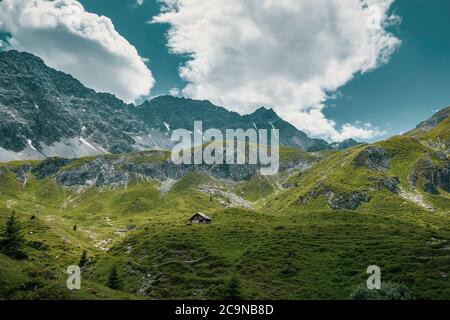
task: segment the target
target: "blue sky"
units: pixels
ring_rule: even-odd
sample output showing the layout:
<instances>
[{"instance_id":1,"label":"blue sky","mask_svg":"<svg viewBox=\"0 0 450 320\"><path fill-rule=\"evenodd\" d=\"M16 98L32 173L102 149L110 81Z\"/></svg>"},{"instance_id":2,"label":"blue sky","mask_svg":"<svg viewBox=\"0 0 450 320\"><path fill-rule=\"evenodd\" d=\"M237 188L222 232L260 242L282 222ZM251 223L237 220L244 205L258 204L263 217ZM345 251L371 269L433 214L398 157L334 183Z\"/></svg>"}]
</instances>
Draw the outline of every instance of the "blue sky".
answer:
<instances>
[{"instance_id":1,"label":"blue sky","mask_svg":"<svg viewBox=\"0 0 450 320\"><path fill-rule=\"evenodd\" d=\"M326 116L336 119L338 123L359 121L368 121L379 126L387 131L389 135L409 130L417 124L435 113L437 109L450 106L450 1L444 0L403 0L395 2L393 8L402 19L401 25L395 30L395 34L401 39L402 44L392 57L388 64L376 70L358 77L339 90L342 96L334 102L336 107L330 108L325 111Z\"/></svg>"},{"instance_id":2,"label":"blue sky","mask_svg":"<svg viewBox=\"0 0 450 320\"><path fill-rule=\"evenodd\" d=\"M370 42L363 42L370 34L338 12L356 12L335 0L325 0L314 2L288 0L284 2L302 8L297 17L295 11L277 7L263 8L258 1L247 0L236 18L227 17L227 7L222 0L209 1L217 6L207 6L204 2L195 0L178 13L161 18L159 23L148 22L160 13L160 4L155 0L144 0L141 6L134 0L80 0L85 11L110 18L114 28L129 44L111 42L128 54L121 61L108 57L102 45L96 46L73 37L54 36L50 39L43 36L42 29L37 28L33 37L27 27L21 35L17 30L18 23L3 26L2 31L15 30L16 47L40 55L50 65L76 75L82 82L100 91L109 91L130 100L152 87L149 97L169 93L172 88L182 89L189 85L184 94L196 98L209 98L218 104L242 113L253 111L261 94L261 104L273 106L280 115L311 135L337 139L353 135L360 140L372 141L410 130L419 122L429 117L438 109L450 105L450 27L450 1L443 0L373 0L380 3L393 2L386 12L386 17L399 17L394 24L385 28L375 39L383 43L380 47L373 47ZM191 58L186 52L197 52L197 58L185 74L184 81L179 77L180 70ZM360 59L365 54L383 56L384 49L389 52L385 65L376 59ZM81 63L72 55L73 65L64 65L70 50L80 57ZM240 25L250 19L259 29L252 27L240 29ZM119 88L134 83L140 83L144 80L140 88ZM316 39L325 33L326 39L321 46ZM169 53L168 42L179 54ZM346 29L344 33L334 33L333 26L337 29ZM169 30L176 30L169 39L165 36ZM266 41L275 40L275 46L266 45ZM322 58L328 67L320 70ZM24 5L30 5L24 0L13 0ZM40 38L42 43L33 42L30 38ZM130 72L125 73L126 66L133 66ZM129 47L135 47L138 53L133 53ZM302 106L302 110L296 111L297 104ZM208 30L220 30L217 35ZM104 79L119 79L110 83ZM323 99L325 94L335 99ZM191 21L185 22L187 17L194 17ZM141 62L139 56L143 58L147 68ZM63 0L73 5L74 0ZM263 29L262 39L257 37ZM97 79L91 79L93 74L98 75ZM260 79L277 79L272 82ZM318 77L321 84L315 87ZM83 66L89 57L83 74ZM373 69L367 73L367 65ZM357 46L360 39L362 50ZM108 25L105 30L111 33Z\"/></svg>"}]
</instances>

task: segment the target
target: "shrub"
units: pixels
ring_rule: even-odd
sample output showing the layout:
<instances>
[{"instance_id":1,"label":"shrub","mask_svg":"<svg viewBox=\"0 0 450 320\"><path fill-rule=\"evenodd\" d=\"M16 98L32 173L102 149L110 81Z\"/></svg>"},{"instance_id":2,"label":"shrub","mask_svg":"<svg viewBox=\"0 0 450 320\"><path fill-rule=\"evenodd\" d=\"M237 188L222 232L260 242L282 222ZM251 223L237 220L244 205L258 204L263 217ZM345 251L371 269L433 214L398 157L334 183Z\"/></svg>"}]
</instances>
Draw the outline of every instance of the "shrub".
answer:
<instances>
[{"instance_id":1,"label":"shrub","mask_svg":"<svg viewBox=\"0 0 450 320\"><path fill-rule=\"evenodd\" d=\"M405 286L393 283L383 283L380 290L370 290L364 285L359 286L351 295L350 298L353 300L412 300L413 298L408 292L408 290Z\"/></svg>"}]
</instances>

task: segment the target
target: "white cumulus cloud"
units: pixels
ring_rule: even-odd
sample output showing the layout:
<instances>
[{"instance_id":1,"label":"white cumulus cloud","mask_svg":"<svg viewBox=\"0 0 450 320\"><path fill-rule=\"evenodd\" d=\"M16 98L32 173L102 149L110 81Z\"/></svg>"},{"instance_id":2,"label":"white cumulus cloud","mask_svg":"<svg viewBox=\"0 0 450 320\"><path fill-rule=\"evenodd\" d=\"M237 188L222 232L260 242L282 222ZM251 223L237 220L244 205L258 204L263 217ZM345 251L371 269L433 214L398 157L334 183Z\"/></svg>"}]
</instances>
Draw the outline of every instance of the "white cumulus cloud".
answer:
<instances>
[{"instance_id":1,"label":"white cumulus cloud","mask_svg":"<svg viewBox=\"0 0 450 320\"><path fill-rule=\"evenodd\" d=\"M147 67L135 48L116 31L111 20L106 17L87 12L79 2L74 0L2 0L0 4L0 30L10 33L12 37L9 41L10 47L35 54L42 58L49 66L70 74L77 78L85 85L98 91L112 93L127 102L131 102L142 96L148 95L155 82L151 72Z\"/></svg>"},{"instance_id":2,"label":"white cumulus cloud","mask_svg":"<svg viewBox=\"0 0 450 320\"><path fill-rule=\"evenodd\" d=\"M191 98L208 99L242 113L247 113L262 105L271 106L284 118L311 135L324 137L331 140L341 140L347 138L369 139L381 133L377 128L356 123L337 128L335 122L326 118L323 113L324 104L331 94L351 80L356 74L370 71L386 62L401 42L385 29L397 18L387 13L394 0L207 0L162 0L162 12L152 19L152 23L167 23L171 26L168 35L168 45L172 52L179 54L188 54L190 59L180 70L180 75L188 84L182 92Z\"/></svg>"},{"instance_id":3,"label":"white cumulus cloud","mask_svg":"<svg viewBox=\"0 0 450 320\"><path fill-rule=\"evenodd\" d=\"M180 90L178 88L174 87L175 88L171 88L169 91L169 94L173 96L180 96Z\"/></svg>"}]
</instances>

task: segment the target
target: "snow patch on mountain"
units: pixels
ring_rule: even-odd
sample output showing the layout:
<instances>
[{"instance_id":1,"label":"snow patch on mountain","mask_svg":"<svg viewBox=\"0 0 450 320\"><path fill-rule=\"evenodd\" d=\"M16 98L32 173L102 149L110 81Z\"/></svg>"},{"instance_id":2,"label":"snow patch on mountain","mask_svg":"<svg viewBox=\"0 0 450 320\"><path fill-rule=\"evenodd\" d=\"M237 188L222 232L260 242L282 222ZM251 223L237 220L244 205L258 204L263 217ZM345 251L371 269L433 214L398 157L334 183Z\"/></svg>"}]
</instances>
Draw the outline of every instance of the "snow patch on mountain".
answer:
<instances>
[{"instance_id":1,"label":"snow patch on mountain","mask_svg":"<svg viewBox=\"0 0 450 320\"><path fill-rule=\"evenodd\" d=\"M58 157L71 159L106 154L110 153L102 147L94 143L88 141L80 137L78 138L67 139L53 144L49 146L43 143L39 143L38 149L32 145L32 141L28 139L28 146L19 152L14 152L0 148L0 162L5 162L23 160L42 160L48 157Z\"/></svg>"}]
</instances>

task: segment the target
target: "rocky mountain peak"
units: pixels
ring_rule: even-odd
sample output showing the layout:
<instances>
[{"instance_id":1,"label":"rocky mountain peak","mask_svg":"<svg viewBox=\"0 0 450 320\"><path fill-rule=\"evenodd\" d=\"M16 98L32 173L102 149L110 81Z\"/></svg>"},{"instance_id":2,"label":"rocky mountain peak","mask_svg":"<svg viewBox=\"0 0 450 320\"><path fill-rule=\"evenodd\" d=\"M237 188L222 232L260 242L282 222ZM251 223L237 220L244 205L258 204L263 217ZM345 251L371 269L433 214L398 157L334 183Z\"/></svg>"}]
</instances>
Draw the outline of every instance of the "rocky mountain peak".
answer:
<instances>
[{"instance_id":1,"label":"rocky mountain peak","mask_svg":"<svg viewBox=\"0 0 450 320\"><path fill-rule=\"evenodd\" d=\"M28 53L11 50L0 53L0 161L6 161L52 157L74 158L109 153L122 153L155 149L170 149L173 144L170 140L171 131L178 128L191 129L195 121L203 121L204 129L215 128L222 130L236 128L248 129L252 128L263 129L280 129L280 141L283 145L296 147L306 151L328 150L329 146L324 140L310 138L304 133L279 117L273 109L261 108L249 115L241 115L209 102L170 96L160 96L133 108L110 94L96 92L88 88L71 76L48 67L41 58Z\"/></svg>"},{"instance_id":2,"label":"rocky mountain peak","mask_svg":"<svg viewBox=\"0 0 450 320\"><path fill-rule=\"evenodd\" d=\"M278 116L274 110L272 108L260 107L253 113L249 115L252 116L256 118L265 119L270 119L277 118Z\"/></svg>"},{"instance_id":3,"label":"rocky mountain peak","mask_svg":"<svg viewBox=\"0 0 450 320\"><path fill-rule=\"evenodd\" d=\"M416 128L417 129L423 131L428 131L436 127L450 116L450 106L448 107L443 109L438 112L429 119L420 123Z\"/></svg>"}]
</instances>

